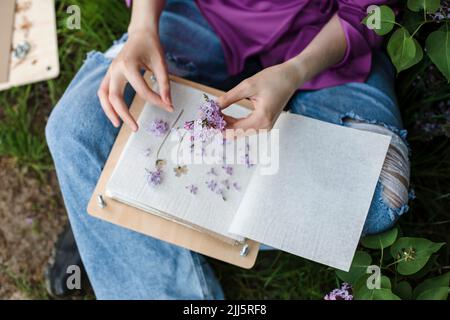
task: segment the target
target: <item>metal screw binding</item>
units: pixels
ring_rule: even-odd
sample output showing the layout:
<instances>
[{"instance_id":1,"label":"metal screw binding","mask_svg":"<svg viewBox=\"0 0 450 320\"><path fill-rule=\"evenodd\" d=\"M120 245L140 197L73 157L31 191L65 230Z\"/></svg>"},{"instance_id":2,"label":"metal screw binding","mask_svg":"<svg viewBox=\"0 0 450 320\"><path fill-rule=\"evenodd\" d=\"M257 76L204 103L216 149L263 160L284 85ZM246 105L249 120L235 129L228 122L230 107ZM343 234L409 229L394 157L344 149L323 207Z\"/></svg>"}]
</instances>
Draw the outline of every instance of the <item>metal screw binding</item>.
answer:
<instances>
[{"instance_id":1,"label":"metal screw binding","mask_svg":"<svg viewBox=\"0 0 450 320\"><path fill-rule=\"evenodd\" d=\"M248 255L249 251L249 246L248 244L244 244L240 252L240 256L243 256L244 257Z\"/></svg>"},{"instance_id":2,"label":"metal screw binding","mask_svg":"<svg viewBox=\"0 0 450 320\"><path fill-rule=\"evenodd\" d=\"M100 208L105 208L106 206L106 202L104 200L102 195L100 193L97 197L97 203Z\"/></svg>"}]
</instances>

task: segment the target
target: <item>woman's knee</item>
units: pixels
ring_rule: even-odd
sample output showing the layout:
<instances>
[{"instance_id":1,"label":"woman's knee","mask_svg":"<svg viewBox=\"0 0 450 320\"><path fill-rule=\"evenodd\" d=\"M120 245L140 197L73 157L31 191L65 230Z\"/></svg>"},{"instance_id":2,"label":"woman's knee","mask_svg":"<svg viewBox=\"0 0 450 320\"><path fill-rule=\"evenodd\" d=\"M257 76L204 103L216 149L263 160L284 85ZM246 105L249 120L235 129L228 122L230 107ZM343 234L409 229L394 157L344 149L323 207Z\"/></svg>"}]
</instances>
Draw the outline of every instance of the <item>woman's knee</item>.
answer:
<instances>
[{"instance_id":1,"label":"woman's knee","mask_svg":"<svg viewBox=\"0 0 450 320\"><path fill-rule=\"evenodd\" d=\"M92 134L99 121L106 121L97 94L98 88L110 64L110 60L104 57L105 56L97 51L88 55L86 60L51 113L46 126L46 133L47 143L51 152L57 152L58 149L65 148L69 142L75 140L84 134Z\"/></svg>"},{"instance_id":2,"label":"woman's knee","mask_svg":"<svg viewBox=\"0 0 450 320\"><path fill-rule=\"evenodd\" d=\"M408 210L408 202L410 198L410 171L409 150L404 140L397 134L382 125L373 124L352 120L347 120L346 125L356 129L374 132L387 135L391 135L391 140L381 172L363 232L365 234L373 234L385 231L393 226L400 216Z\"/></svg>"}]
</instances>

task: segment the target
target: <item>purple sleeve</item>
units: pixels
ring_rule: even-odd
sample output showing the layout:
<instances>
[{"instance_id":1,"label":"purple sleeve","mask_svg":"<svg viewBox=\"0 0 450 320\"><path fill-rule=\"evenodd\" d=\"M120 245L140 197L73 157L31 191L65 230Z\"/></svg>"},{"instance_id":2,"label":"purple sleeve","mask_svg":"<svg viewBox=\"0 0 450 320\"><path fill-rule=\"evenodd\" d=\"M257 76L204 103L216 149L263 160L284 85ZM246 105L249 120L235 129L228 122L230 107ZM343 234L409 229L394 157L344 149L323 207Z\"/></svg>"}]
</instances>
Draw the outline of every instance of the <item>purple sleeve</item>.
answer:
<instances>
[{"instance_id":1,"label":"purple sleeve","mask_svg":"<svg viewBox=\"0 0 450 320\"><path fill-rule=\"evenodd\" d=\"M395 4L396 0L338 0L338 16L346 38L347 47L343 59L337 64L331 67L326 71L320 74L314 79L303 86L302 89L315 89L352 82L364 82L367 78L371 70L372 58L372 50L380 46L383 37L377 35L374 31L366 27L361 21L367 16L367 8L371 5L390 5Z\"/></svg>"}]
</instances>

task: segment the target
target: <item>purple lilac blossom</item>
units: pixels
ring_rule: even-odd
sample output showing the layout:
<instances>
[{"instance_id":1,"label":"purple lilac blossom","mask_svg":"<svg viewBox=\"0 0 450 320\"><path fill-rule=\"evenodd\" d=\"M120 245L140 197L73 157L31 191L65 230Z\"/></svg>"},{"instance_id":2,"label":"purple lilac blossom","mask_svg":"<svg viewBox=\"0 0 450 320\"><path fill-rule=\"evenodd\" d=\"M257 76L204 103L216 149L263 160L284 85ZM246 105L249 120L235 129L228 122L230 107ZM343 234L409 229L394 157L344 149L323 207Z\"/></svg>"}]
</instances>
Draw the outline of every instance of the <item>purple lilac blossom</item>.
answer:
<instances>
[{"instance_id":1,"label":"purple lilac blossom","mask_svg":"<svg viewBox=\"0 0 450 320\"><path fill-rule=\"evenodd\" d=\"M217 187L217 182L215 180L212 180L205 182L209 190L214 191L215 191Z\"/></svg>"},{"instance_id":2,"label":"purple lilac blossom","mask_svg":"<svg viewBox=\"0 0 450 320\"><path fill-rule=\"evenodd\" d=\"M190 133L192 142L209 142L219 133L225 129L226 123L221 113L219 105L215 101L210 99L205 95L205 100L199 107L199 118L197 119L185 122L183 127Z\"/></svg>"},{"instance_id":3,"label":"purple lilac blossom","mask_svg":"<svg viewBox=\"0 0 450 320\"><path fill-rule=\"evenodd\" d=\"M149 157L151 154L151 148L145 148L147 149L143 150L143 153L142 153L144 157Z\"/></svg>"},{"instance_id":4,"label":"purple lilac blossom","mask_svg":"<svg viewBox=\"0 0 450 320\"><path fill-rule=\"evenodd\" d=\"M156 186L161 184L162 182L163 176L163 172L161 169L157 168L155 171L151 171L147 170L148 173L147 180L150 185Z\"/></svg>"},{"instance_id":5,"label":"purple lilac blossom","mask_svg":"<svg viewBox=\"0 0 450 320\"><path fill-rule=\"evenodd\" d=\"M188 189L190 193L195 195L195 193L196 195L198 191L198 187L192 184L187 186L186 185L186 189Z\"/></svg>"},{"instance_id":6,"label":"purple lilac blossom","mask_svg":"<svg viewBox=\"0 0 450 320\"><path fill-rule=\"evenodd\" d=\"M232 184L236 191L237 189L237 191L241 190L241 188L237 182L235 182Z\"/></svg>"},{"instance_id":7,"label":"purple lilac blossom","mask_svg":"<svg viewBox=\"0 0 450 320\"><path fill-rule=\"evenodd\" d=\"M325 294L324 300L353 300L352 289L351 285L349 284L344 282L341 286L341 288L336 288L326 295Z\"/></svg>"},{"instance_id":8,"label":"purple lilac blossom","mask_svg":"<svg viewBox=\"0 0 450 320\"><path fill-rule=\"evenodd\" d=\"M225 173L231 176L232 174L233 176L233 167L229 165L225 165L221 167L223 168L221 169L224 169Z\"/></svg>"},{"instance_id":9,"label":"purple lilac blossom","mask_svg":"<svg viewBox=\"0 0 450 320\"><path fill-rule=\"evenodd\" d=\"M228 179L224 179L226 180L222 180L220 183L228 190L230 189L230 183Z\"/></svg>"},{"instance_id":10,"label":"purple lilac blossom","mask_svg":"<svg viewBox=\"0 0 450 320\"><path fill-rule=\"evenodd\" d=\"M152 133L156 136L160 137L164 135L168 132L169 128L169 126L167 122L163 120L159 119L152 121L147 129L148 132Z\"/></svg>"}]
</instances>

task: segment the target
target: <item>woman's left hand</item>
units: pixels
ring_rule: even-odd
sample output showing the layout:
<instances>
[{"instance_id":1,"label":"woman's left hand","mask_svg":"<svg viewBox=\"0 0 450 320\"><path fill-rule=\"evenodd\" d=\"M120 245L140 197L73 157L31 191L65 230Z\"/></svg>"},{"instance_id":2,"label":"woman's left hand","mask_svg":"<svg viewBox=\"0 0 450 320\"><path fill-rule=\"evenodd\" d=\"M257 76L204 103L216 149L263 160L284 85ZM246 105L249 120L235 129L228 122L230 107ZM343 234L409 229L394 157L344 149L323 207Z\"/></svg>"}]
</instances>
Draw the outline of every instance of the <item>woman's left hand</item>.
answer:
<instances>
[{"instance_id":1,"label":"woman's left hand","mask_svg":"<svg viewBox=\"0 0 450 320\"><path fill-rule=\"evenodd\" d=\"M241 129L245 130L252 129L271 129L278 117L289 100L295 92L303 83L303 76L300 68L292 59L284 63L267 68L263 70L251 77L243 81L238 85L226 93L217 100L222 109L242 99L249 98L255 108L252 113L246 117L238 119L225 115L224 116L228 124L227 129Z\"/></svg>"}]
</instances>

